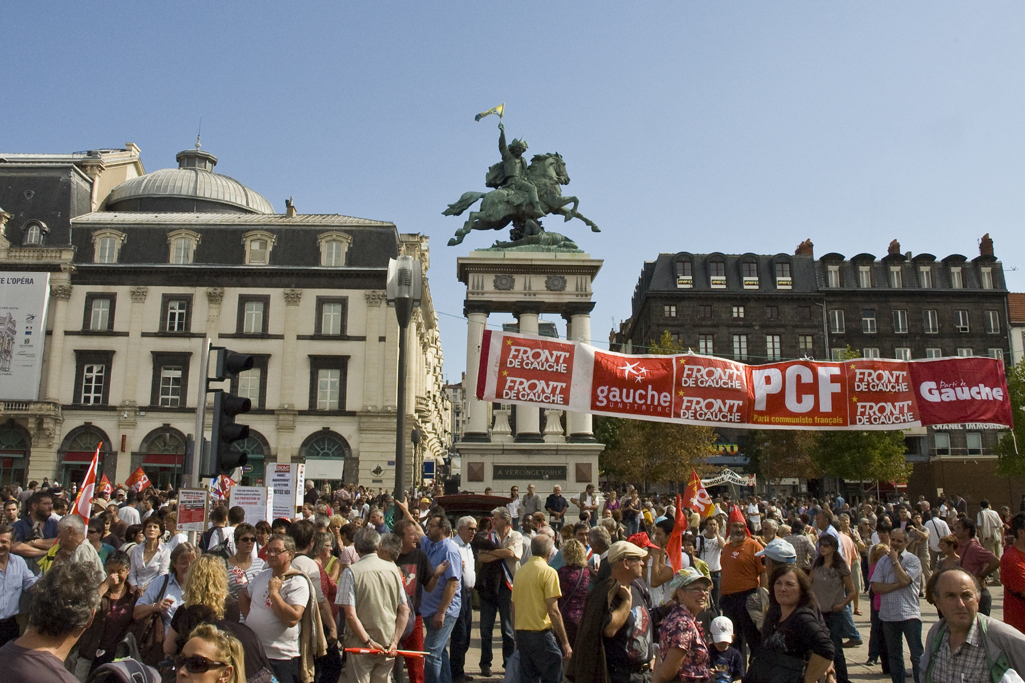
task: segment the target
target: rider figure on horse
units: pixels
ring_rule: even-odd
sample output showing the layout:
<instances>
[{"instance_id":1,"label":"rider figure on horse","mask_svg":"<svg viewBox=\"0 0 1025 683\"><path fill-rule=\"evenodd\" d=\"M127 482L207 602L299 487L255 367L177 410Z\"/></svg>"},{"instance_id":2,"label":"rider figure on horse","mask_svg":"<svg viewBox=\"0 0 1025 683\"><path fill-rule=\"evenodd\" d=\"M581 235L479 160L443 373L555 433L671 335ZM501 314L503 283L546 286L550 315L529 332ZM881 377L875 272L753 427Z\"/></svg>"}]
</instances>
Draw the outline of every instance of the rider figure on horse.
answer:
<instances>
[{"instance_id":1,"label":"rider figure on horse","mask_svg":"<svg viewBox=\"0 0 1025 683\"><path fill-rule=\"evenodd\" d=\"M503 123L499 123L500 134L499 141L499 148L503 161L492 166L487 175L486 182L487 186L507 189L517 197L515 203L520 204L525 217L538 219L544 216L536 187L527 178L527 163L522 157L528 146L525 140L515 139L507 145Z\"/></svg>"}]
</instances>

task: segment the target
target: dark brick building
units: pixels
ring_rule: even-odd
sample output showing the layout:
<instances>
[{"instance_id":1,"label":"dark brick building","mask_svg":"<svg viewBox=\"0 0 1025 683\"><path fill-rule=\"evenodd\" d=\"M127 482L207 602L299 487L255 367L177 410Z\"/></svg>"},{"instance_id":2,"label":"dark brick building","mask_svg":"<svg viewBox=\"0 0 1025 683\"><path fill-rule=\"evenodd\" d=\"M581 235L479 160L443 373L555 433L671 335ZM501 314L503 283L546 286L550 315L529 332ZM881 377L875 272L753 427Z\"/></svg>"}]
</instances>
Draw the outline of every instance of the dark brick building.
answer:
<instances>
[{"instance_id":1,"label":"dark brick building","mask_svg":"<svg viewBox=\"0 0 1025 683\"><path fill-rule=\"evenodd\" d=\"M613 348L628 353L645 353L648 345L667 330L682 348L754 364L806 357L834 360L848 348L866 357L911 359L971 355L1011 359L1008 296L1002 268L987 234L980 242L978 257L971 259L956 253L939 259L931 254L902 253L895 239L882 259L866 252L849 258L833 252L815 260L810 240L799 246L794 255L660 253L656 260L645 263L632 299L631 316L611 337ZM1022 491L1013 484L1000 496L968 481L994 481L995 456L993 450L1002 432L982 425L954 425L906 430L908 459L916 465L908 493L935 498L940 488L949 495L964 480L963 495L972 503L984 497L1017 501ZM737 464L743 457L744 434L726 433L723 440L741 443L739 456L718 464ZM963 478L952 474L960 470L958 463L971 463L976 476Z\"/></svg>"}]
</instances>

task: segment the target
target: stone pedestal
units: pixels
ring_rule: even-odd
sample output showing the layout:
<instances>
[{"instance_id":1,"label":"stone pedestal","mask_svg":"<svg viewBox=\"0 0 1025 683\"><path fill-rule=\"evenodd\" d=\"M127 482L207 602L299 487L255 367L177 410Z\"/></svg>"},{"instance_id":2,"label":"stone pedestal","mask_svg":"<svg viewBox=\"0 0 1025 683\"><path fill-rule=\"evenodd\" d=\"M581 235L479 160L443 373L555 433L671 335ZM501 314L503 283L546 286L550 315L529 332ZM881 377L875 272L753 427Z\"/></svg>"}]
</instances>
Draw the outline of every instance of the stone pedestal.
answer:
<instances>
[{"instance_id":1,"label":"stone pedestal","mask_svg":"<svg viewBox=\"0 0 1025 683\"><path fill-rule=\"evenodd\" d=\"M598 484L598 455L605 447L593 439L590 414L565 414L566 429L562 429L563 411L545 408L545 425L542 432L539 407L516 405L516 434L511 431L508 406L494 412L493 425L490 404L475 399L482 335L491 313L510 313L516 317L520 333L537 335L539 314L560 315L566 319L569 339L587 342L590 338L590 312L593 308L592 283L603 263L582 252L556 251L477 250L457 260L458 277L467 287L464 312L468 319L467 342L467 369L464 388L467 396L467 423L463 438L454 445L461 459L461 488L479 494L489 487L499 494L516 485L523 492L531 482L543 498L558 484L566 497L574 496L591 483Z\"/></svg>"}]
</instances>

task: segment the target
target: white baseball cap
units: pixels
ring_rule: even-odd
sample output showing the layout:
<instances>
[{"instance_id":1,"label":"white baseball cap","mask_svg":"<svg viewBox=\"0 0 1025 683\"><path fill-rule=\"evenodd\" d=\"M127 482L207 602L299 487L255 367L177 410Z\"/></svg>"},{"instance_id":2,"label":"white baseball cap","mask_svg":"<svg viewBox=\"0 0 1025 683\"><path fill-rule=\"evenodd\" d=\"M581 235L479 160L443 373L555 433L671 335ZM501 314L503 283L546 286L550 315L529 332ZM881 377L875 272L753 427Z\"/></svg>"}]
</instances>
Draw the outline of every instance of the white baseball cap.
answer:
<instances>
[{"instance_id":1,"label":"white baseball cap","mask_svg":"<svg viewBox=\"0 0 1025 683\"><path fill-rule=\"evenodd\" d=\"M724 616L719 616L712 620L710 627L713 643L726 642L732 642L734 633L732 621L728 618Z\"/></svg>"}]
</instances>

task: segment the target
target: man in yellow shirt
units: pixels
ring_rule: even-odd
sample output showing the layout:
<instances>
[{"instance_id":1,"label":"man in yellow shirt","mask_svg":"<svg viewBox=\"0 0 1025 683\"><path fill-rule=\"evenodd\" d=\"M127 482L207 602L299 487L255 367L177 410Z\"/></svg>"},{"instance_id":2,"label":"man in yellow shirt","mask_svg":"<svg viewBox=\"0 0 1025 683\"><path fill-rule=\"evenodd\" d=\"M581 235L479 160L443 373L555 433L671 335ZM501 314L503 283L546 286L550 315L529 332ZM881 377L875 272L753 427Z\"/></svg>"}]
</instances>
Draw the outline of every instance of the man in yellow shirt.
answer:
<instances>
[{"instance_id":1,"label":"man in yellow shirt","mask_svg":"<svg viewBox=\"0 0 1025 683\"><path fill-rule=\"evenodd\" d=\"M571 656L572 648L568 640L557 603L561 595L558 573L547 564L553 549L553 540L546 535L539 535L531 540L531 557L517 572L512 594L513 619L521 674L520 680L524 683L563 683L563 659Z\"/></svg>"}]
</instances>

